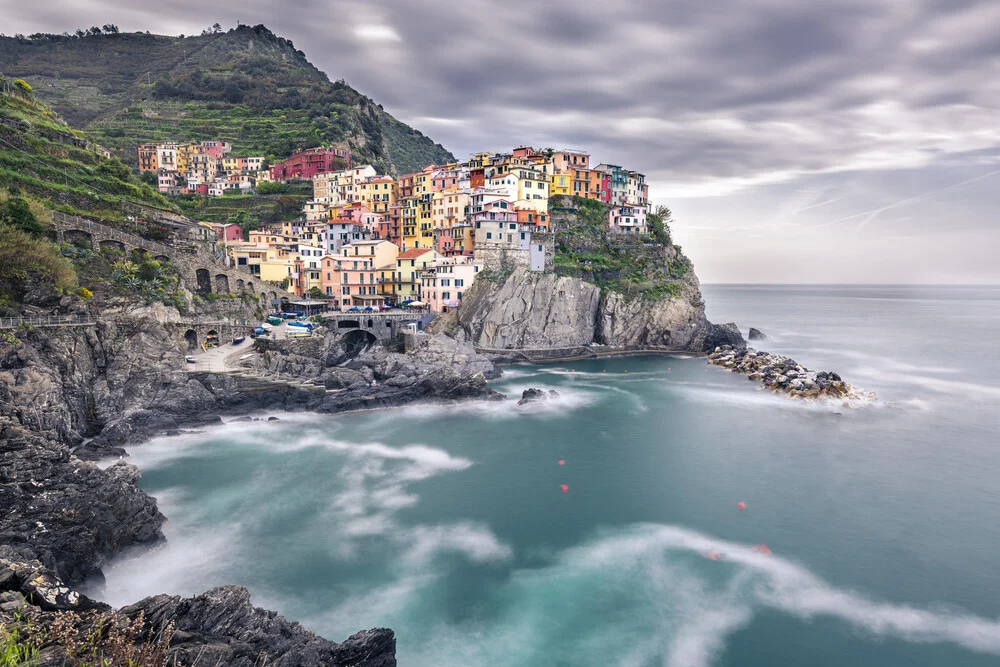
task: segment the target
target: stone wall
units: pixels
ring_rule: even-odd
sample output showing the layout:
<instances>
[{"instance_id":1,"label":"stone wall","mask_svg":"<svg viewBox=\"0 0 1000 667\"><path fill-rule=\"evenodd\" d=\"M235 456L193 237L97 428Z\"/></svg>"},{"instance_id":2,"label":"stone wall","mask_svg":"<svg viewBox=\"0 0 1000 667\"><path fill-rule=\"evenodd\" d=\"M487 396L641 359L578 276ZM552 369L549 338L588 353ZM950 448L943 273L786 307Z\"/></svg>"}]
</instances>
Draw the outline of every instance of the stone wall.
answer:
<instances>
[{"instance_id":1,"label":"stone wall","mask_svg":"<svg viewBox=\"0 0 1000 667\"><path fill-rule=\"evenodd\" d=\"M229 267L206 246L193 244L181 248L153 241L79 217L53 212L53 221L59 242L69 242L96 250L111 248L128 252L135 250L146 250L151 257L160 261L169 261L179 272L183 286L191 292L203 296L211 293L238 294L249 292L259 298L263 307L269 307L274 299L295 299L294 294L261 280L257 277L236 267Z\"/></svg>"}]
</instances>

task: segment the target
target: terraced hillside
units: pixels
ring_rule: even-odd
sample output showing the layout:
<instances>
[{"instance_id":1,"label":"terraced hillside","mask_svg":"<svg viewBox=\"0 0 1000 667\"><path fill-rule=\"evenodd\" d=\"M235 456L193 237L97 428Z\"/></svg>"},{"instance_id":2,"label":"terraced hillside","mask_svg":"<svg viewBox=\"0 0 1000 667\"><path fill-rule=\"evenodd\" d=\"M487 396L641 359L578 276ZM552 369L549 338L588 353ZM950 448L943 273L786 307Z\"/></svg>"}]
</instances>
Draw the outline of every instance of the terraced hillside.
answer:
<instances>
[{"instance_id":1,"label":"terraced hillside","mask_svg":"<svg viewBox=\"0 0 1000 667\"><path fill-rule=\"evenodd\" d=\"M0 37L0 72L9 77L27 78L41 99L97 141L119 152L126 161L135 161L138 143L171 139L185 141L220 139L231 141L237 154L263 154L277 160L299 149L342 141L348 141L356 161L371 163L388 172L414 171L428 164L452 161L454 156L420 132L394 119L374 102L342 81L332 82L289 41L261 26L241 26L227 32L182 38L138 33L71 35L33 35L27 38Z\"/></svg>"},{"instance_id":2,"label":"terraced hillside","mask_svg":"<svg viewBox=\"0 0 1000 667\"><path fill-rule=\"evenodd\" d=\"M18 88L9 93L0 93L0 185L5 191L26 193L53 210L112 221L120 221L143 207L173 211L178 210L149 185L139 181L128 167L116 158L108 159L98 152L98 147L85 139L83 133L73 129L31 93Z\"/></svg>"}]
</instances>

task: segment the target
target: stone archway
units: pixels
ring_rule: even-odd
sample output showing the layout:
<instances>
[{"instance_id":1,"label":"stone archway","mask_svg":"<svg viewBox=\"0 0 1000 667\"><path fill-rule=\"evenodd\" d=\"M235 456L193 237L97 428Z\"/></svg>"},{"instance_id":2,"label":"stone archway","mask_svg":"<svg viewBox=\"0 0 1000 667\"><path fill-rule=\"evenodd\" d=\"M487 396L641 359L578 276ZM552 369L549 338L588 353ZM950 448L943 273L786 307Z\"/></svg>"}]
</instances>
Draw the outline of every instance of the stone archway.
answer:
<instances>
[{"instance_id":1,"label":"stone archway","mask_svg":"<svg viewBox=\"0 0 1000 667\"><path fill-rule=\"evenodd\" d=\"M341 340L341 345L344 351L347 356L354 356L366 349L379 342L375 335L362 329L355 329L346 333Z\"/></svg>"},{"instance_id":2,"label":"stone archway","mask_svg":"<svg viewBox=\"0 0 1000 667\"><path fill-rule=\"evenodd\" d=\"M212 292L211 273L206 269L201 268L196 270L197 293L202 296L206 296Z\"/></svg>"},{"instance_id":3,"label":"stone archway","mask_svg":"<svg viewBox=\"0 0 1000 667\"><path fill-rule=\"evenodd\" d=\"M252 294L256 293L255 292L255 287L253 282L251 281L247 281L246 284L248 291Z\"/></svg>"},{"instance_id":4,"label":"stone archway","mask_svg":"<svg viewBox=\"0 0 1000 667\"><path fill-rule=\"evenodd\" d=\"M90 232L82 230L71 229L64 232L63 237L66 242L81 248L89 249L93 250L93 238Z\"/></svg>"},{"instance_id":5,"label":"stone archway","mask_svg":"<svg viewBox=\"0 0 1000 667\"><path fill-rule=\"evenodd\" d=\"M125 254L126 252L126 247L124 243L116 240L109 239L107 240L103 240L99 242L99 247L101 252L115 252Z\"/></svg>"},{"instance_id":6,"label":"stone archway","mask_svg":"<svg viewBox=\"0 0 1000 667\"><path fill-rule=\"evenodd\" d=\"M228 274L220 273L215 276L215 292L222 294L229 294L230 292Z\"/></svg>"},{"instance_id":7,"label":"stone archway","mask_svg":"<svg viewBox=\"0 0 1000 667\"><path fill-rule=\"evenodd\" d=\"M236 288L237 292L242 294L245 290L245 284L243 279L236 279ZM252 289L252 283L251 286Z\"/></svg>"},{"instance_id":8,"label":"stone archway","mask_svg":"<svg viewBox=\"0 0 1000 667\"><path fill-rule=\"evenodd\" d=\"M198 339L197 332L193 329L188 329L184 334L184 339L187 345L187 350L192 351L197 350L198 346Z\"/></svg>"},{"instance_id":9,"label":"stone archway","mask_svg":"<svg viewBox=\"0 0 1000 667\"><path fill-rule=\"evenodd\" d=\"M154 257L155 261L157 261L163 263L169 263L171 259L167 256L161 254Z\"/></svg>"}]
</instances>

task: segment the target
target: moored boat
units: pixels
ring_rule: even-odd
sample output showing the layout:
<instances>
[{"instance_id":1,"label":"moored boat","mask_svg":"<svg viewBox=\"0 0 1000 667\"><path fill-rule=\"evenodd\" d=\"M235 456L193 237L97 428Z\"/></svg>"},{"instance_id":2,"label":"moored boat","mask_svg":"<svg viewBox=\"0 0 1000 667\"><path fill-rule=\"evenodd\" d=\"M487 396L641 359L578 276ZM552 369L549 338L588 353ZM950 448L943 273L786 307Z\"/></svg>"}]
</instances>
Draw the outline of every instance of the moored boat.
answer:
<instances>
[{"instance_id":1,"label":"moored boat","mask_svg":"<svg viewBox=\"0 0 1000 667\"><path fill-rule=\"evenodd\" d=\"M238 345L244 342L246 338L245 336L242 336L238 337L234 337L232 343L234 345Z\"/></svg>"}]
</instances>

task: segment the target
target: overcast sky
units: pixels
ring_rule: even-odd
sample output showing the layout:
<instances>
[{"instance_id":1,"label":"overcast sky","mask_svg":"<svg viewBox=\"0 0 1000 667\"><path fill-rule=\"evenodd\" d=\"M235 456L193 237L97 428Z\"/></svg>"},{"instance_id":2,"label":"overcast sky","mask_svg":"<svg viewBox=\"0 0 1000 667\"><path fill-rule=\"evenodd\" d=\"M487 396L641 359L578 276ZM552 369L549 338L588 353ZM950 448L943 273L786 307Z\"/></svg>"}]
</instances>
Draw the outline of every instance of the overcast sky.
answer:
<instances>
[{"instance_id":1,"label":"overcast sky","mask_svg":"<svg viewBox=\"0 0 1000 667\"><path fill-rule=\"evenodd\" d=\"M622 164L648 174L653 199L674 209L676 234L704 282L877 282L1000 283L1000 0L947 0L642 0L444 1L252 0L206 3L202 0L0 0L3 32L61 31L113 22L123 30L194 34L211 24L262 23L292 42L333 79L342 78L461 157L475 150L508 148L517 144L588 149L597 160Z\"/></svg>"}]
</instances>

